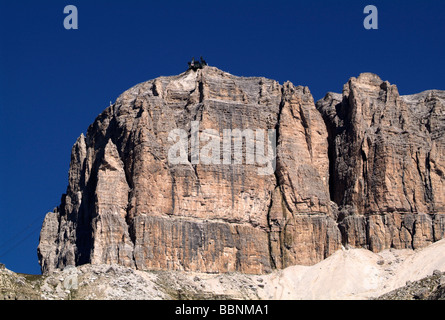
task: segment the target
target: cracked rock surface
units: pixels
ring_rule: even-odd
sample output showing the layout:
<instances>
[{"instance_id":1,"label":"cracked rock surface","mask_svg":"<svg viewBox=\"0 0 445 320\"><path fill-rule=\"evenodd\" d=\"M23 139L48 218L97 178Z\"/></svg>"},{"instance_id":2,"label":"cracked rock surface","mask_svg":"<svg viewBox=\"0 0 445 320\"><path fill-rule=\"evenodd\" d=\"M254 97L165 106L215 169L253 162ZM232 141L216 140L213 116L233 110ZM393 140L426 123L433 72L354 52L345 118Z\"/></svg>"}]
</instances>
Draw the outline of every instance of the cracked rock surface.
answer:
<instances>
[{"instance_id":1,"label":"cracked rock surface","mask_svg":"<svg viewBox=\"0 0 445 320\"><path fill-rule=\"evenodd\" d=\"M72 150L67 191L58 207L46 216L41 231L38 255L43 273L70 266L112 264L140 270L174 270L213 273L241 272L247 274L261 274L295 265L312 265L330 256L343 246L368 248L376 252L391 248L421 248L443 238L445 230L444 190L445 178L445 92L434 90L410 96L399 96L397 88L372 74L364 74L349 80L341 94L329 93L316 104L308 88L258 77L236 77L212 66L195 71L188 71L176 76L162 77L139 84L128 90L98 116L85 135L79 136ZM227 130L275 132L276 142L275 170L268 171L258 152L249 164L247 145L258 147L255 134L231 138L230 151L237 147L246 148L243 159L223 159L224 144L212 149L211 156L222 161L216 164L197 160L191 146L198 143L202 153L216 136L222 141ZM168 138L171 132L180 129L190 142L180 150L186 153L187 162L173 165L168 157L174 141ZM193 124L199 122L199 136L193 129Z\"/></svg>"},{"instance_id":2,"label":"cracked rock surface","mask_svg":"<svg viewBox=\"0 0 445 320\"><path fill-rule=\"evenodd\" d=\"M6 269L0 269L0 299L87 300L158 300L173 299L186 300L191 299L208 300L241 299L245 300L278 299L323 299L444 299L445 273L445 239L422 249L387 249L377 254L363 248L349 249L343 248L322 261L312 266L295 265L266 274L254 275L237 272L219 273L207 273L187 271L158 270L144 271L115 264L85 264L77 267L68 266L63 269L55 269L42 275L33 275L17 274Z\"/></svg>"},{"instance_id":3,"label":"cracked rock surface","mask_svg":"<svg viewBox=\"0 0 445 320\"><path fill-rule=\"evenodd\" d=\"M400 96L397 87L373 74L365 73L345 84L342 95L329 93L321 100L317 102L317 106L324 118L329 135L330 179L330 197L339 207L338 221L343 237L343 242L355 247L366 247L376 252L389 248L422 248L444 237L445 205L444 197L445 169L445 91L432 90L409 96Z\"/></svg>"}]
</instances>

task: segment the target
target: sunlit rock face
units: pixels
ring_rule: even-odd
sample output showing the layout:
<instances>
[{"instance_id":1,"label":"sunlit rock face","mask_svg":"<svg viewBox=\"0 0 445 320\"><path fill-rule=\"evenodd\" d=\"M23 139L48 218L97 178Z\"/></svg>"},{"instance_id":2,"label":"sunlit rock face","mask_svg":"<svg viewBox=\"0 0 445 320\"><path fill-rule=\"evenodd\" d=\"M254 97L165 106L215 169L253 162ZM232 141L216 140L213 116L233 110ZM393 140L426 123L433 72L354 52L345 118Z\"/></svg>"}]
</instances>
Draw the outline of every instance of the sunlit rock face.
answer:
<instances>
[{"instance_id":1,"label":"sunlit rock face","mask_svg":"<svg viewBox=\"0 0 445 320\"><path fill-rule=\"evenodd\" d=\"M47 215L42 227L38 254L43 273L69 265L94 264L117 264L143 270L180 270L216 273L237 271L245 273L259 274L297 264L310 265L319 262L346 244L378 251L389 247L412 248L422 247L443 237L445 228L444 209L444 92L432 91L400 98L396 87L371 74L363 74L347 82L342 95L330 93L316 105L308 88L258 77L237 77L207 65L201 69L188 71L176 76L162 77L139 84L125 92L94 121L85 135L79 137L72 150L67 191L57 209Z\"/></svg>"}]
</instances>

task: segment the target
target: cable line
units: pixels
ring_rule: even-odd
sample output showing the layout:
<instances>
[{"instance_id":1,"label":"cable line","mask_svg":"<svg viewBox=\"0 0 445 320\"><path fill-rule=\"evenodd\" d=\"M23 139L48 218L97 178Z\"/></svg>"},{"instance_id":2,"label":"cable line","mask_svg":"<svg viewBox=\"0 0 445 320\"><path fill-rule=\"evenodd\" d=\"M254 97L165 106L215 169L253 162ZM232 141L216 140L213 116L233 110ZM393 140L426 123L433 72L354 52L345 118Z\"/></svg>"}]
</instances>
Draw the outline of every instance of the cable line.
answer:
<instances>
[{"instance_id":1,"label":"cable line","mask_svg":"<svg viewBox=\"0 0 445 320\"><path fill-rule=\"evenodd\" d=\"M4 257L6 255L21 245L25 241L29 238L34 235L37 230L38 232L38 227L37 229L35 225L34 228L22 238L19 238L18 242L12 243L10 247L5 250L7 251L2 251L4 252L0 254L0 258Z\"/></svg>"}]
</instances>

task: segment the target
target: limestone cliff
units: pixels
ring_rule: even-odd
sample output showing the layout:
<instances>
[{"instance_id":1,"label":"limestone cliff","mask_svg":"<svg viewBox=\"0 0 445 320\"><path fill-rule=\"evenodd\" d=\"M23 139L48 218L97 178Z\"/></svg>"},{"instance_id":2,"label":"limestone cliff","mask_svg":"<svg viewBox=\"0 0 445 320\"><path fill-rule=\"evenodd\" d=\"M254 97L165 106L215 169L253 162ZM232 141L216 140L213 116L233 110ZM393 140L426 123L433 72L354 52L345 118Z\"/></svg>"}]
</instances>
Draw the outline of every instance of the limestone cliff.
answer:
<instances>
[{"instance_id":1,"label":"limestone cliff","mask_svg":"<svg viewBox=\"0 0 445 320\"><path fill-rule=\"evenodd\" d=\"M375 252L390 248L421 248L444 237L445 210L444 186L445 178L445 91L432 90L409 96L400 96L397 87L373 74L365 73L356 78L351 78L344 87L342 95L329 93L317 103L317 107L324 117L329 135L330 175L330 192L332 200L338 204L340 210L338 219L344 242L356 247L368 247Z\"/></svg>"},{"instance_id":2,"label":"limestone cliff","mask_svg":"<svg viewBox=\"0 0 445 320\"><path fill-rule=\"evenodd\" d=\"M68 187L59 207L47 215L42 227L38 254L43 273L69 265L94 264L118 264L143 270L181 270L207 272L265 273L296 264L311 265L324 259L346 244L378 250L391 247L422 247L443 237L445 228L443 187L445 182L444 92L433 91L400 98L395 87L370 74L350 79L342 95L329 94L316 105L308 88L261 78L236 77L213 67L205 67L196 71L190 70L177 76L162 77L139 84L125 92L94 121L85 135L79 137L72 149ZM175 155L185 155L180 162L171 162L172 148L176 148ZM182 134L187 143L178 144ZM227 129L232 134L226 144Z\"/></svg>"}]
</instances>

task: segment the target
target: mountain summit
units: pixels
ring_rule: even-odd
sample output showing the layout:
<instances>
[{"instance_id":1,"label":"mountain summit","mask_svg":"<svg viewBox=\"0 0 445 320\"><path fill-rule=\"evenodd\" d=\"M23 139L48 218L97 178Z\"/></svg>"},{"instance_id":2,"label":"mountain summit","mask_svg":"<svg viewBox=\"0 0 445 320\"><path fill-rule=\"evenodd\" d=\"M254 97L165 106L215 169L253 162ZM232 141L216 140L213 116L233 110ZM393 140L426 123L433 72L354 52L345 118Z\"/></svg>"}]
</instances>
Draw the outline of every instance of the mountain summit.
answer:
<instances>
[{"instance_id":1,"label":"mountain summit","mask_svg":"<svg viewBox=\"0 0 445 320\"><path fill-rule=\"evenodd\" d=\"M375 252L390 248L422 248L445 237L445 91L432 90L409 96L400 96L396 87L373 74L365 73L348 81L341 94L329 93L316 104L308 88L259 77L238 77L209 66L195 70L191 69L177 76L162 77L139 84L128 90L98 116L85 135L79 136L72 149L67 191L58 207L46 216L41 230L38 256L43 273L70 265L95 264L116 264L142 270L181 270L213 273L234 272L260 274L298 264L312 265L328 257L343 246L364 247Z\"/></svg>"}]
</instances>

